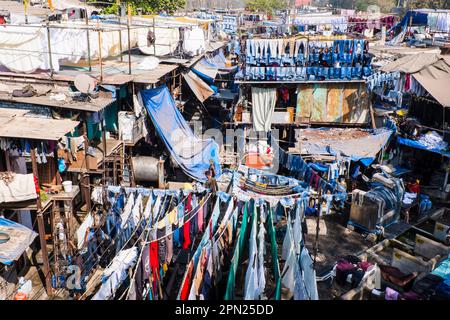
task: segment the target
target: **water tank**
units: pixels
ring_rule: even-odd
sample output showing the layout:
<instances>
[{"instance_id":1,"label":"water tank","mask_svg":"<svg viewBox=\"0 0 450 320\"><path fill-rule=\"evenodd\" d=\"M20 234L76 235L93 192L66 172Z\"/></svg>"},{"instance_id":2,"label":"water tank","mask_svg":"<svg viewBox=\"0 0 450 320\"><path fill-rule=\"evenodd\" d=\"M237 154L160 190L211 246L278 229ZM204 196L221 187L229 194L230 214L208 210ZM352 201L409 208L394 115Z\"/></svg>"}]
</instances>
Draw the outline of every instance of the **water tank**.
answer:
<instances>
[{"instance_id":1,"label":"water tank","mask_svg":"<svg viewBox=\"0 0 450 320\"><path fill-rule=\"evenodd\" d=\"M147 156L138 156L136 157L132 157L131 159L134 173L134 177L136 181L147 182L153 182L158 181L158 165L159 159L153 157Z\"/></svg>"}]
</instances>

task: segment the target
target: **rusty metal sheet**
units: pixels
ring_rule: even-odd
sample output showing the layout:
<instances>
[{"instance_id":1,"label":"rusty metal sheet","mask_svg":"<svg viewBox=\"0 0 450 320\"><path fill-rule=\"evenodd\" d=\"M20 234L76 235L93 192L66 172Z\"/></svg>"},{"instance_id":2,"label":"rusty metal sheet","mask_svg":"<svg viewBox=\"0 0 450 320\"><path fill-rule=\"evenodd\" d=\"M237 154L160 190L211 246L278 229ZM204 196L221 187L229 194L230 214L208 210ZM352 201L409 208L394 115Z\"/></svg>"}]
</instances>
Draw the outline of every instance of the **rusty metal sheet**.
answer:
<instances>
[{"instance_id":1,"label":"rusty metal sheet","mask_svg":"<svg viewBox=\"0 0 450 320\"><path fill-rule=\"evenodd\" d=\"M313 97L313 106L311 112L311 121L314 122L324 122L323 120L326 116L326 108L327 100L328 86L325 84L315 84L314 86Z\"/></svg>"},{"instance_id":2,"label":"rusty metal sheet","mask_svg":"<svg viewBox=\"0 0 450 320\"><path fill-rule=\"evenodd\" d=\"M358 91L357 86L356 88L354 84L347 84L344 89L343 92L343 96L342 117L342 122L345 123L352 123L352 115L353 109L354 109L357 102Z\"/></svg>"},{"instance_id":3,"label":"rusty metal sheet","mask_svg":"<svg viewBox=\"0 0 450 320\"><path fill-rule=\"evenodd\" d=\"M370 104L369 96L367 92L364 84L359 84L358 87L358 101L356 105L355 106L352 117L352 123L364 123L368 121L369 117L369 102Z\"/></svg>"},{"instance_id":4,"label":"rusty metal sheet","mask_svg":"<svg viewBox=\"0 0 450 320\"><path fill-rule=\"evenodd\" d=\"M342 122L342 104L343 84L330 84L328 87L327 104L326 109L326 118L322 122L330 122L337 123Z\"/></svg>"},{"instance_id":5,"label":"rusty metal sheet","mask_svg":"<svg viewBox=\"0 0 450 320\"><path fill-rule=\"evenodd\" d=\"M312 106L313 98L313 86L306 84L302 84L298 86L298 90L296 110L296 122L298 123L302 123L301 119L308 119L308 122L311 115Z\"/></svg>"},{"instance_id":6,"label":"rusty metal sheet","mask_svg":"<svg viewBox=\"0 0 450 320\"><path fill-rule=\"evenodd\" d=\"M345 123L358 124L367 122L369 114L369 98L365 90L365 86L360 83L323 83L319 84L302 84L298 86L298 91L296 111L296 123Z\"/></svg>"}]
</instances>

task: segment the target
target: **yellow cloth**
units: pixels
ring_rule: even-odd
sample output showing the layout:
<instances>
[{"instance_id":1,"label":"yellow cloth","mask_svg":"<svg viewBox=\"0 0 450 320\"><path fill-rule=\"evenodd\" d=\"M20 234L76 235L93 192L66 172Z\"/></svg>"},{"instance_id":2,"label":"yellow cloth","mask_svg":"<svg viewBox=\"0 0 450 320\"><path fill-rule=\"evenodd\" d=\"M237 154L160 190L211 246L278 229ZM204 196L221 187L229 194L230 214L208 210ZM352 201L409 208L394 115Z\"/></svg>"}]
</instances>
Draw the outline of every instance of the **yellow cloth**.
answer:
<instances>
[{"instance_id":1,"label":"yellow cloth","mask_svg":"<svg viewBox=\"0 0 450 320\"><path fill-rule=\"evenodd\" d=\"M169 222L171 224L175 224L175 223L177 219L177 210L175 209L171 211L168 216Z\"/></svg>"},{"instance_id":2,"label":"yellow cloth","mask_svg":"<svg viewBox=\"0 0 450 320\"><path fill-rule=\"evenodd\" d=\"M396 113L397 114L401 116L406 116L408 114L408 110L406 109L399 109L401 110L397 110Z\"/></svg>"},{"instance_id":3,"label":"yellow cloth","mask_svg":"<svg viewBox=\"0 0 450 320\"><path fill-rule=\"evenodd\" d=\"M161 219L161 220L157 222L157 227L158 229L162 229L165 228L166 225L165 220L166 219Z\"/></svg>"}]
</instances>

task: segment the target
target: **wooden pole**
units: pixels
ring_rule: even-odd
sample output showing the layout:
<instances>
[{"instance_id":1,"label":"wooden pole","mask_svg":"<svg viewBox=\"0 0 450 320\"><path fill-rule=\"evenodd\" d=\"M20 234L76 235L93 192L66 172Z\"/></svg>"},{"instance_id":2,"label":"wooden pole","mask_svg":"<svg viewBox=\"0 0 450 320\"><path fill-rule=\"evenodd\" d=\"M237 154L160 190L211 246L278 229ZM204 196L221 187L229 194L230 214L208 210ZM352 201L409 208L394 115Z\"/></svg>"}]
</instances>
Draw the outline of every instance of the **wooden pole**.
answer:
<instances>
[{"instance_id":1,"label":"wooden pole","mask_svg":"<svg viewBox=\"0 0 450 320\"><path fill-rule=\"evenodd\" d=\"M39 184L38 175L37 163L36 156L36 150L34 147L30 150L30 154L32 163L32 172L37 181L38 185ZM38 196L37 201L37 206L39 212L42 208L42 204L39 195Z\"/></svg>"},{"instance_id":2,"label":"wooden pole","mask_svg":"<svg viewBox=\"0 0 450 320\"><path fill-rule=\"evenodd\" d=\"M120 0L116 0L117 12L117 14L119 22L119 39L120 57L120 61L123 62L123 52L122 41L121 24L120 7Z\"/></svg>"},{"instance_id":3,"label":"wooden pole","mask_svg":"<svg viewBox=\"0 0 450 320\"><path fill-rule=\"evenodd\" d=\"M131 50L130 31L131 13L131 3L128 3L128 11L127 24L128 42L128 60L129 74L130 76L132 72L131 69Z\"/></svg>"},{"instance_id":4,"label":"wooden pole","mask_svg":"<svg viewBox=\"0 0 450 320\"><path fill-rule=\"evenodd\" d=\"M81 189L83 197L86 203L86 212L90 212L91 210L90 186L90 176L88 172L92 169L97 171L97 168L90 168L87 163L87 156L88 158L87 152L89 147L89 143L87 129L86 121L83 121L83 137L84 139L85 153L86 173L82 173L81 184Z\"/></svg>"},{"instance_id":5,"label":"wooden pole","mask_svg":"<svg viewBox=\"0 0 450 320\"><path fill-rule=\"evenodd\" d=\"M102 44L101 33L99 21L97 18L98 35L99 53L100 72L100 82L104 81L103 80L103 74L102 57Z\"/></svg>"},{"instance_id":6,"label":"wooden pole","mask_svg":"<svg viewBox=\"0 0 450 320\"><path fill-rule=\"evenodd\" d=\"M50 35L49 18L47 15L46 27L47 33L47 40L48 50L50 69L50 73L51 77L53 77L54 69L53 71L52 55L51 44Z\"/></svg>"},{"instance_id":7,"label":"wooden pole","mask_svg":"<svg viewBox=\"0 0 450 320\"><path fill-rule=\"evenodd\" d=\"M316 233L314 245L314 255L313 268L315 271L316 265L316 260L318 252L318 246L320 227L320 219L322 203L322 192L319 188L319 192L318 197L319 201L318 212L316 220Z\"/></svg>"},{"instance_id":8,"label":"wooden pole","mask_svg":"<svg viewBox=\"0 0 450 320\"><path fill-rule=\"evenodd\" d=\"M103 154L103 161L102 165L103 173L103 184L106 185L106 162L107 152L106 135L104 121L106 120L102 119L101 124L102 136Z\"/></svg>"},{"instance_id":9,"label":"wooden pole","mask_svg":"<svg viewBox=\"0 0 450 320\"><path fill-rule=\"evenodd\" d=\"M25 24L28 24L28 12L29 0L25 0L23 1L24 5L24 12L25 20Z\"/></svg>"},{"instance_id":10,"label":"wooden pole","mask_svg":"<svg viewBox=\"0 0 450 320\"><path fill-rule=\"evenodd\" d=\"M50 278L50 268L47 249L47 246L45 238L45 229L42 208L42 204L40 199L40 195L38 195L37 202L37 216L38 230L40 242L42 259L44 276L45 282L45 287L48 295L51 295L52 293ZM32 163L32 169L34 177L37 179L37 183L39 184L37 165L35 148L32 148L30 152Z\"/></svg>"},{"instance_id":11,"label":"wooden pole","mask_svg":"<svg viewBox=\"0 0 450 320\"><path fill-rule=\"evenodd\" d=\"M154 50L154 54L156 57L156 37L155 26L156 20L155 22L155 17L153 17L153 36L155 37L153 45Z\"/></svg>"},{"instance_id":12,"label":"wooden pole","mask_svg":"<svg viewBox=\"0 0 450 320\"><path fill-rule=\"evenodd\" d=\"M87 12L87 8L85 5L85 16L86 28L87 40L88 62L89 70L91 73L92 69L91 54L90 42L89 27L89 21Z\"/></svg>"}]
</instances>

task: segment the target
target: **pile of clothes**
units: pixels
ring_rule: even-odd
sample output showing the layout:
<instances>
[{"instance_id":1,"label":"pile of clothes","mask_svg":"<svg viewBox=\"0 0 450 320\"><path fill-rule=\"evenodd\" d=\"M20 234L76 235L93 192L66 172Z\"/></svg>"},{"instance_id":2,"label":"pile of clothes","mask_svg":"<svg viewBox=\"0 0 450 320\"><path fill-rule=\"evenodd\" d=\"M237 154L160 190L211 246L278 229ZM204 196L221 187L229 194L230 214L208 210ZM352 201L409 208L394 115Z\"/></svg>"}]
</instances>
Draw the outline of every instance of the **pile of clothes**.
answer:
<instances>
[{"instance_id":1,"label":"pile of clothes","mask_svg":"<svg viewBox=\"0 0 450 320\"><path fill-rule=\"evenodd\" d=\"M352 288L356 288L361 282L366 273L372 269L373 266L374 265L366 261L361 261L357 256L348 255L338 261L335 267L335 279L336 283L344 287L349 279Z\"/></svg>"},{"instance_id":2,"label":"pile of clothes","mask_svg":"<svg viewBox=\"0 0 450 320\"><path fill-rule=\"evenodd\" d=\"M419 280L416 273L405 274L396 268L388 266L380 266L382 279L386 281L385 296L386 300L450 300L450 257L445 260L434 270L429 274Z\"/></svg>"},{"instance_id":3,"label":"pile of clothes","mask_svg":"<svg viewBox=\"0 0 450 320\"><path fill-rule=\"evenodd\" d=\"M444 141L442 136L437 133L438 132L432 131L430 131L425 134L421 135L418 140L419 143L425 146L429 149L442 150L446 150L448 146L447 142Z\"/></svg>"}]
</instances>

